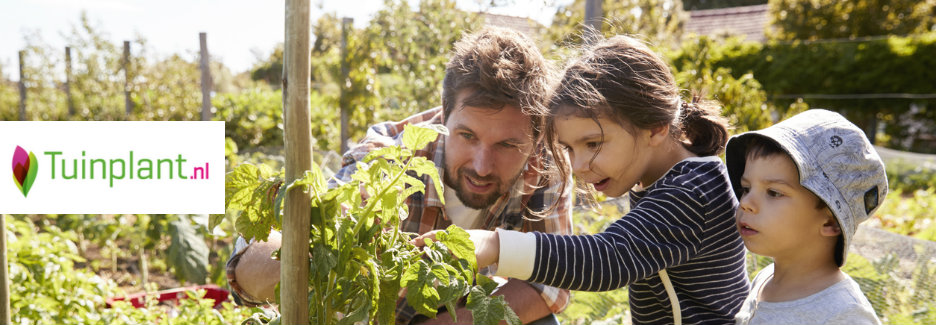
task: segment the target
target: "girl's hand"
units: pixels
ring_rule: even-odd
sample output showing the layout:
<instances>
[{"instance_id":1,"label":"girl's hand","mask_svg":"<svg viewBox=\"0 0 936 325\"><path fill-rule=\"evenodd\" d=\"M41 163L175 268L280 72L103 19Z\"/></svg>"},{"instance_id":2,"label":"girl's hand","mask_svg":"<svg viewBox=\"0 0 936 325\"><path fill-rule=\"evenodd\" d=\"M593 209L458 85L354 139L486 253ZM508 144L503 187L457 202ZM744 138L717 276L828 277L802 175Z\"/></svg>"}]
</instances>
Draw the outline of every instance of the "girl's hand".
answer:
<instances>
[{"instance_id":1,"label":"girl's hand","mask_svg":"<svg viewBox=\"0 0 936 325\"><path fill-rule=\"evenodd\" d=\"M473 243L475 247L475 253L479 269L498 262L500 246L498 232L485 230L471 229L466 231L470 234L470 239ZM418 247L424 247L425 243L424 239L428 238L434 240L438 230L433 230L413 239L412 243Z\"/></svg>"}]
</instances>

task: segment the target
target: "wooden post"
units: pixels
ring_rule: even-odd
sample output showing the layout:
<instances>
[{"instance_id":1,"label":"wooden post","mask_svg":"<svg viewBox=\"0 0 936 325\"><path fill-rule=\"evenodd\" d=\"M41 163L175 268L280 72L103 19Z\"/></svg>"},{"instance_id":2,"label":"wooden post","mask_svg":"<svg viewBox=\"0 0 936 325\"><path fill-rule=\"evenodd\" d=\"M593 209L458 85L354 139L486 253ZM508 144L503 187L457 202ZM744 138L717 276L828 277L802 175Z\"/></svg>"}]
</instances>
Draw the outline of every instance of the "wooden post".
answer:
<instances>
[{"instance_id":1,"label":"wooden post","mask_svg":"<svg viewBox=\"0 0 936 325\"><path fill-rule=\"evenodd\" d=\"M285 10L285 42L283 84L284 96L284 121L286 169L286 184L290 184L312 168L312 149L309 100L310 92L310 0L287 0ZM309 270L309 237L310 231L309 216L311 212L310 201L311 194L296 190L288 191L284 204L283 229L281 254L280 293L280 304L282 315L282 324L308 324L309 320L308 284Z\"/></svg>"},{"instance_id":2,"label":"wooden post","mask_svg":"<svg viewBox=\"0 0 936 325\"><path fill-rule=\"evenodd\" d=\"M592 40L594 36L601 35L601 28L603 19L602 0L586 0L585 8L584 31L585 41L588 42Z\"/></svg>"},{"instance_id":3,"label":"wooden post","mask_svg":"<svg viewBox=\"0 0 936 325\"><path fill-rule=\"evenodd\" d=\"M66 96L67 100L68 112L69 117L73 117L75 113L71 90L72 72L72 68L71 51L70 47L65 47L65 53L66 75L65 88Z\"/></svg>"},{"instance_id":4,"label":"wooden post","mask_svg":"<svg viewBox=\"0 0 936 325\"><path fill-rule=\"evenodd\" d=\"M123 68L125 75L125 82L124 86L125 100L126 118L127 116L128 120L131 115L132 111L132 103L130 97L130 79L129 72L130 48L130 41L124 41L123 46Z\"/></svg>"},{"instance_id":5,"label":"wooden post","mask_svg":"<svg viewBox=\"0 0 936 325\"><path fill-rule=\"evenodd\" d=\"M11 324L11 318L8 268L7 255L7 244L5 221L5 215L0 214L0 321L3 324Z\"/></svg>"},{"instance_id":6,"label":"wooden post","mask_svg":"<svg viewBox=\"0 0 936 325\"><path fill-rule=\"evenodd\" d=\"M202 102L201 119L203 121L208 121L212 119L211 104L211 86L212 82L211 78L209 60L209 53L208 51L205 32L199 32L200 46L200 57L201 79Z\"/></svg>"},{"instance_id":7,"label":"wooden post","mask_svg":"<svg viewBox=\"0 0 936 325\"><path fill-rule=\"evenodd\" d=\"M26 121L26 102L27 96L25 82L25 75L24 70L25 62L25 51L19 51L19 89L20 95L19 118L20 121Z\"/></svg>"},{"instance_id":8,"label":"wooden post","mask_svg":"<svg viewBox=\"0 0 936 325\"><path fill-rule=\"evenodd\" d=\"M341 154L347 153L349 134L349 123L350 107L346 107L347 103L348 90L346 86L350 68L347 58L348 53L347 46L347 35L353 23L353 18L345 17L342 20L341 49L340 47L341 62L340 101L342 104L340 108L340 121L341 125L340 136L340 150Z\"/></svg>"}]
</instances>

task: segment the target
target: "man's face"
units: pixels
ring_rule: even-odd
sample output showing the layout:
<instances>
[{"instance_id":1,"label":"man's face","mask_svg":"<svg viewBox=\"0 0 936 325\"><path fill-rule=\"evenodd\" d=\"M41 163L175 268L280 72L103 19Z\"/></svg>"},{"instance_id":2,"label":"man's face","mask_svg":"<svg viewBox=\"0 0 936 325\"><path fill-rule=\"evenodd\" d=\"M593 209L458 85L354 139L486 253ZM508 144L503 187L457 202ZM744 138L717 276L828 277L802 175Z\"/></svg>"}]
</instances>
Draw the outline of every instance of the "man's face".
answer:
<instances>
[{"instance_id":1,"label":"man's face","mask_svg":"<svg viewBox=\"0 0 936 325\"><path fill-rule=\"evenodd\" d=\"M498 198L507 193L520 175L532 150L532 123L530 117L522 113L520 109L509 104L500 109L495 109L462 105L463 99L473 90L462 90L456 96L456 101L445 125L451 133L445 142L445 165L444 182L456 191L457 196L466 206L476 209L486 208L495 202Z\"/></svg>"}]
</instances>

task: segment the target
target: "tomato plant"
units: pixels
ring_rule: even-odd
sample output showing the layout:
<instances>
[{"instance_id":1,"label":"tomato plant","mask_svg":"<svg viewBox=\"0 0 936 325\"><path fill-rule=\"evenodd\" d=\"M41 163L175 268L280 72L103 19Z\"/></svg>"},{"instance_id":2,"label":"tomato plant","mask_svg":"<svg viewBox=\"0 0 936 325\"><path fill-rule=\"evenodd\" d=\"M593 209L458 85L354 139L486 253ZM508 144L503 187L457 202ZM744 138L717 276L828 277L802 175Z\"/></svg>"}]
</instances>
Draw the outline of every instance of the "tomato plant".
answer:
<instances>
[{"instance_id":1,"label":"tomato plant","mask_svg":"<svg viewBox=\"0 0 936 325\"><path fill-rule=\"evenodd\" d=\"M405 290L406 301L421 314L434 318L440 305L454 311L462 297L467 296L466 306L471 312L476 324L496 323L503 319L512 324L520 324L519 319L502 298L490 296L498 284L477 272L473 246L466 231L454 226L439 232L436 241L429 241L424 248L417 248L409 242L415 234L400 232L400 221L407 216L408 210L405 200L408 196L425 190L425 184L416 177L427 175L433 179L437 192L442 193L441 182L434 162L414 154L447 130L440 126L429 128L408 125L403 133L402 146L390 146L373 151L356 165L357 169L347 183L329 188L321 171L316 167L294 182L284 186L281 173L274 173L269 167L246 164L237 167L226 176L226 207L235 214L235 230L247 239L265 240L272 229L281 230L281 202L287 190L311 191L311 230L309 248L311 263L309 278L310 324L352 324L358 322L389 324L395 320L395 309L401 290ZM223 216L213 216L209 228L220 222Z\"/></svg>"}]
</instances>

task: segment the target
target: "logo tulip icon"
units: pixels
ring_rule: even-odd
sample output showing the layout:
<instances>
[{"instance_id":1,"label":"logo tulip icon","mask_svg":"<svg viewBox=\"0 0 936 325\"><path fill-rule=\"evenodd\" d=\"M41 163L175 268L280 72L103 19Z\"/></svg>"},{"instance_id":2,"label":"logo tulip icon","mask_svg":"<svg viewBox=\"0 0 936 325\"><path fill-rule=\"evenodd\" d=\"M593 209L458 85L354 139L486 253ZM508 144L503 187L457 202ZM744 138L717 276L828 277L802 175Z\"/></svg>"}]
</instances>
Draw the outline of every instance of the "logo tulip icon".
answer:
<instances>
[{"instance_id":1,"label":"logo tulip icon","mask_svg":"<svg viewBox=\"0 0 936 325\"><path fill-rule=\"evenodd\" d=\"M12 164L14 180L17 186L25 197L28 193L34 182L38 168L38 164L35 156L32 152L26 153L28 152L18 145L14 152Z\"/></svg>"}]
</instances>

